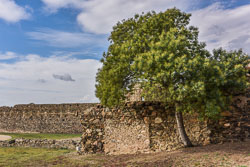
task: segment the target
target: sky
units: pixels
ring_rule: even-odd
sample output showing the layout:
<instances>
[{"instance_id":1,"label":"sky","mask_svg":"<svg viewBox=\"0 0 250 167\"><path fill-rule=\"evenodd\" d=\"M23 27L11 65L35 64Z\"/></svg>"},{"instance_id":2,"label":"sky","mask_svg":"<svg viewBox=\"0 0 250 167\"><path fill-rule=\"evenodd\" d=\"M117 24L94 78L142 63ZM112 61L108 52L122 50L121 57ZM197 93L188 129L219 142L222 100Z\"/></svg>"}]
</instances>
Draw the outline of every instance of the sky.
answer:
<instances>
[{"instance_id":1,"label":"sky","mask_svg":"<svg viewBox=\"0 0 250 167\"><path fill-rule=\"evenodd\" d=\"M175 6L185 12L192 14L190 24L200 28L199 40L207 43L207 49L211 51L216 48L222 47L228 50L243 49L243 51L250 54L250 0L137 0L27 0L0 0L0 106L12 106L16 104L25 104L34 103L39 104L50 103L78 103L99 102L95 95L95 76L97 71L101 66L100 59L109 46L108 38L113 26L120 20L132 17L137 13L139 14L153 10L157 12L164 11Z\"/></svg>"}]
</instances>

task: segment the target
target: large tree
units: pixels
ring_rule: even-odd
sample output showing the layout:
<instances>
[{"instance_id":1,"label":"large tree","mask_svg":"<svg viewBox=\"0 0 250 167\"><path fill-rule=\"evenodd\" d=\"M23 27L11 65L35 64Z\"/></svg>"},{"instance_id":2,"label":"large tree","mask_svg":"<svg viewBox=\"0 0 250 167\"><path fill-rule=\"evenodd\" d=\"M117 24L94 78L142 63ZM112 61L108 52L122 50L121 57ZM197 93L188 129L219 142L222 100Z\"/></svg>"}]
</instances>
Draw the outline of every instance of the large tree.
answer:
<instances>
[{"instance_id":1,"label":"large tree","mask_svg":"<svg viewBox=\"0 0 250 167\"><path fill-rule=\"evenodd\" d=\"M185 131L182 113L198 113L201 118L218 118L221 110L225 109L230 102L230 97L234 92L243 90L247 87L245 66L248 58L241 50L232 52L228 52L222 49L215 50L211 55L205 48L205 43L198 42L198 29L188 25L191 15L184 13L177 9L173 8L161 13L150 12L146 14L136 15L132 18L120 22L114 27L109 39L110 45L107 52L103 54L102 61L103 65L97 74L96 95L100 100L102 104L110 107L118 105L124 101L128 93L132 91L135 84L139 84L143 90L142 96L147 100L156 100L165 103L167 107L171 108L175 111L178 130L184 145L187 146L193 146Z\"/></svg>"}]
</instances>

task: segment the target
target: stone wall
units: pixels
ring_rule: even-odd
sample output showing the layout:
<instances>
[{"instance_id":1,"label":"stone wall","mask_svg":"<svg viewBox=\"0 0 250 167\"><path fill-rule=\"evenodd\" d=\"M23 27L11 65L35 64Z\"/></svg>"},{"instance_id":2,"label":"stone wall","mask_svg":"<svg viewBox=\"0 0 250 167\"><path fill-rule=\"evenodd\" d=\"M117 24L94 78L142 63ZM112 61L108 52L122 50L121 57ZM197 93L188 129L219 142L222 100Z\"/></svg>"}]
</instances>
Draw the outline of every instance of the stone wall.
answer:
<instances>
[{"instance_id":1,"label":"stone wall","mask_svg":"<svg viewBox=\"0 0 250 167\"><path fill-rule=\"evenodd\" d=\"M139 101L143 101L143 99L141 95L142 94L142 90L140 84L136 84L133 88L133 91L127 94L126 97L126 102Z\"/></svg>"},{"instance_id":2,"label":"stone wall","mask_svg":"<svg viewBox=\"0 0 250 167\"><path fill-rule=\"evenodd\" d=\"M105 108L99 105L99 106L89 109L88 113L82 116L83 122L84 132L81 143L82 149L81 148L82 153L93 153L104 152L108 154L123 154L142 153L154 151L173 150L182 146L182 145L177 134L174 112L165 110L165 108L160 102L130 102L119 108L111 109ZM208 137L211 132L205 123L197 120L196 117L186 116L185 122L188 135L194 144L204 144L208 143ZM94 118L91 122L88 122L84 119L90 120L89 117ZM98 118L99 121L93 121ZM203 134L200 133L202 130Z\"/></svg>"},{"instance_id":3,"label":"stone wall","mask_svg":"<svg viewBox=\"0 0 250 167\"><path fill-rule=\"evenodd\" d=\"M139 153L168 150L173 150L182 147L177 131L175 117L173 111L165 109L164 105L158 102L133 101L135 102L129 102L118 108L109 109L97 104L79 104L37 105L33 104L25 105L17 105L13 107L0 107L0 131L11 132L29 132L52 133L83 133L80 145L80 153L99 153L116 154ZM184 115L184 121L187 133L194 145L204 145L212 143L217 143L233 141L243 141L250 138L250 88L246 93L235 96L233 102L228 111L222 112L222 118L217 121L199 121L195 115ZM64 148L64 143L53 144L53 141L30 141L46 147L49 144L59 148L59 145ZM21 146L31 142L24 140L20 141L18 140L13 143L6 143L10 146Z\"/></svg>"},{"instance_id":4,"label":"stone wall","mask_svg":"<svg viewBox=\"0 0 250 167\"><path fill-rule=\"evenodd\" d=\"M226 142L231 142L240 140L243 141L246 139L250 139L250 89L248 89L246 93L237 95L233 98L233 102L228 111L226 111L222 112L222 114L223 118L218 121L214 122L214 121L209 122L208 126L211 130L211 142L213 143Z\"/></svg>"},{"instance_id":5,"label":"stone wall","mask_svg":"<svg viewBox=\"0 0 250 167\"><path fill-rule=\"evenodd\" d=\"M104 139L103 141L104 135L104 113L100 112L96 112L96 108L98 110L100 106L100 105L95 106L97 107L93 107L88 109L83 112L81 116L82 130L83 133L81 143L81 149L79 153L92 153L103 152L103 148Z\"/></svg>"},{"instance_id":6,"label":"stone wall","mask_svg":"<svg viewBox=\"0 0 250 167\"><path fill-rule=\"evenodd\" d=\"M80 120L80 116L83 111L87 109L96 105L96 104L87 103L83 104L42 104L40 105L36 104L20 105L16 105L13 107L0 107L0 132L29 132L50 133L72 133L70 134L78 133L82 133L82 126Z\"/></svg>"},{"instance_id":7,"label":"stone wall","mask_svg":"<svg viewBox=\"0 0 250 167\"><path fill-rule=\"evenodd\" d=\"M62 149L73 149L75 150L79 143L79 140L67 139L58 140L46 139L25 139L19 138L21 139L17 139L6 141L0 141L0 147L28 147L41 148L45 148Z\"/></svg>"},{"instance_id":8,"label":"stone wall","mask_svg":"<svg viewBox=\"0 0 250 167\"><path fill-rule=\"evenodd\" d=\"M135 112L132 114L127 110L125 108L122 110L116 109L112 111L108 111L108 116L106 116L104 124L104 152L108 154L123 154L143 152L148 152L150 149L149 144L150 146L150 142L149 138L150 136L149 129L149 124L146 124L142 118L138 115L141 113Z\"/></svg>"},{"instance_id":9,"label":"stone wall","mask_svg":"<svg viewBox=\"0 0 250 167\"><path fill-rule=\"evenodd\" d=\"M147 152L169 150L174 150L183 146L177 133L176 122L174 112L170 110L166 110L162 103L156 102L128 102L123 106L111 109L105 108L99 105L90 109L82 115L82 119L84 130L81 143L81 153L91 153L104 152L110 154L121 154ZM206 145L212 143L218 143L232 141L243 141L250 138L250 88L246 93L234 97L230 110L222 112L222 118L218 121L210 121L212 120L201 121L194 115L184 115L184 122L187 133L194 145Z\"/></svg>"}]
</instances>

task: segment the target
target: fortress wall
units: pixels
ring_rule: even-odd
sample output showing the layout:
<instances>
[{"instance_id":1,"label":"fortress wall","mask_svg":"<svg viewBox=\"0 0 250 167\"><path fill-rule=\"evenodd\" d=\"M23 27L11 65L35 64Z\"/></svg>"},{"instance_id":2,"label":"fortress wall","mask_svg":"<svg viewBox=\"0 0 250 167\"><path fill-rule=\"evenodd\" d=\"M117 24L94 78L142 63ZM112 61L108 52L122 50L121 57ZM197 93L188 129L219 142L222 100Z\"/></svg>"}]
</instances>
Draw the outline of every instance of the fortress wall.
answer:
<instances>
[{"instance_id":1,"label":"fortress wall","mask_svg":"<svg viewBox=\"0 0 250 167\"><path fill-rule=\"evenodd\" d=\"M128 154L150 152L155 151L174 150L182 146L177 130L175 116L173 111L165 109L165 106L159 102L136 101L129 102L117 108L108 108L104 107L99 104L44 104L40 105L36 104L21 105L17 105L13 107L0 107L0 132L26 132L49 133L83 133L80 145L80 154L103 152L109 154ZM235 96L229 110L221 113L222 118L218 121L208 120L202 121L198 119L196 115L184 115L184 121L187 133L194 145L206 145L212 143L217 143L250 140L250 88L245 93L239 94Z\"/></svg>"},{"instance_id":2,"label":"fortress wall","mask_svg":"<svg viewBox=\"0 0 250 167\"><path fill-rule=\"evenodd\" d=\"M174 150L183 146L177 131L175 116L174 112L170 110L166 110L164 105L159 102L140 102L128 102L118 108L106 108L100 105L90 108L82 114L83 130L80 153L91 153L104 152L108 154L129 154L170 150L168 151ZM184 122L187 133L194 145L206 145L212 143L218 143L239 141L250 140L250 88L247 92L235 96L229 110L221 113L221 119L216 121L210 120L206 120L202 121L198 119L197 115L192 115L184 114Z\"/></svg>"},{"instance_id":3,"label":"fortress wall","mask_svg":"<svg viewBox=\"0 0 250 167\"><path fill-rule=\"evenodd\" d=\"M82 126L80 122L80 116L83 111L97 104L86 103L84 104L38 104L16 105L13 107L0 107L0 132L28 132L49 133L82 133Z\"/></svg>"}]
</instances>

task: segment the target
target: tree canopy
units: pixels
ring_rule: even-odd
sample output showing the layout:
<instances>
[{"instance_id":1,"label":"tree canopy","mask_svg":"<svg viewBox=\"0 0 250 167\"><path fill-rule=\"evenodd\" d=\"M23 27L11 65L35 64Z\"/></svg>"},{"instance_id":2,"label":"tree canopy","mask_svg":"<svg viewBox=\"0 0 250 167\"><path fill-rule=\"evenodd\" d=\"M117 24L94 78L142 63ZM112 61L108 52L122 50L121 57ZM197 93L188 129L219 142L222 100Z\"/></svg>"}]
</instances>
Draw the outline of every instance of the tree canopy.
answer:
<instances>
[{"instance_id":1,"label":"tree canopy","mask_svg":"<svg viewBox=\"0 0 250 167\"><path fill-rule=\"evenodd\" d=\"M163 102L168 107L175 111L177 125L180 136L185 146L193 146L185 131L182 115L183 112L190 113L198 113L201 118L219 118L221 111L227 108L230 103L231 97L235 92L242 91L247 88L248 84L246 76L246 67L249 57L240 50L227 52L221 48L214 50L212 54L205 49L205 43L198 42L198 28L189 25L191 15L174 8L160 13L150 12L146 14L136 15L132 18L120 22L114 27L109 39L110 45L107 52L103 54L102 61L103 65L97 74L96 95L100 100L103 105L110 106L118 105L124 101L128 93L132 91L135 85L139 84L143 92L142 96L147 100L155 100Z\"/></svg>"},{"instance_id":2,"label":"tree canopy","mask_svg":"<svg viewBox=\"0 0 250 167\"><path fill-rule=\"evenodd\" d=\"M225 108L230 101L231 95L237 91L243 90L247 87L245 66L249 57L240 50L228 52L222 49L214 50L212 54L205 49L205 43L198 42L198 28L188 25L190 20L190 14L186 14L175 8L159 13L151 12L140 15L136 15L132 18L117 23L109 37L110 45L107 52L103 54L103 59L101 60L103 67L98 71L96 79L96 96L100 99L101 103L107 106L114 106L119 104L124 101L127 93L132 91L134 85L139 83L143 90L143 96L149 100L158 100L164 102L170 107L174 107L176 110L184 112L197 112L203 117L217 117L220 111Z\"/></svg>"}]
</instances>

